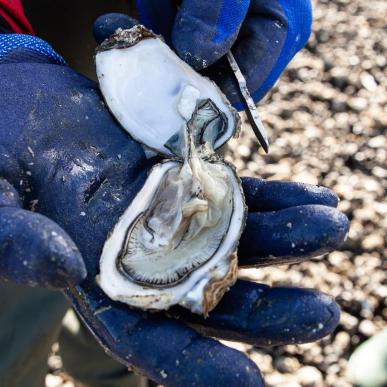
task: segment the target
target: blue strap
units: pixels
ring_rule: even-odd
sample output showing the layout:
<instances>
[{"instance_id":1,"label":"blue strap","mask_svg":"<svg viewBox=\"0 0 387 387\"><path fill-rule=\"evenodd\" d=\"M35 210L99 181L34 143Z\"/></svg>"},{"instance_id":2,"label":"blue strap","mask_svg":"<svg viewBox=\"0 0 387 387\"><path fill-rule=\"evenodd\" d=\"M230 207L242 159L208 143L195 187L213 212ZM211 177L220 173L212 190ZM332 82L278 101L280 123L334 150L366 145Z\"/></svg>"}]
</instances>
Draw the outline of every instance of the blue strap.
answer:
<instances>
[{"instance_id":1,"label":"blue strap","mask_svg":"<svg viewBox=\"0 0 387 387\"><path fill-rule=\"evenodd\" d=\"M66 65L65 60L57 53L54 50L48 43L41 39L32 35L16 34L0 34L0 64L4 63L30 61L25 59L29 58L36 57L37 61L41 62L43 57L47 63ZM19 55L14 55L16 51Z\"/></svg>"}]
</instances>

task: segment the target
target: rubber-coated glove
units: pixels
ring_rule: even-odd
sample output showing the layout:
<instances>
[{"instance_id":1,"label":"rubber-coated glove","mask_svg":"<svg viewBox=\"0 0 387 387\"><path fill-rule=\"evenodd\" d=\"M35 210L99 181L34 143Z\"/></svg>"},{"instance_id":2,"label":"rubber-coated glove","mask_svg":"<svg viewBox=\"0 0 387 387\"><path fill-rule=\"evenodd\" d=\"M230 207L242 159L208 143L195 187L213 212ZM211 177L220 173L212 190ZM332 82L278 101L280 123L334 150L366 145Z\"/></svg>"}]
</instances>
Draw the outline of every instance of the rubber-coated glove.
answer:
<instances>
[{"instance_id":1,"label":"rubber-coated glove","mask_svg":"<svg viewBox=\"0 0 387 387\"><path fill-rule=\"evenodd\" d=\"M175 308L169 313L181 319L167 317L165 313L147 313L110 300L96 284L100 254L107 235L144 183L148 172L155 160L147 160L141 146L120 127L104 105L97 85L64 65L62 59L44 42L28 36L0 35L0 178L0 272L2 277L12 281L58 287L68 286L65 293L86 324L107 352L119 361L163 385L174 386L263 386L258 367L243 354L199 333L225 339L234 339L259 345L272 345L307 342L319 339L332 331L338 323L339 311L335 301L316 290L267 286L238 280L207 320ZM338 248L349 228L347 218L336 209L337 198L329 189L294 183L270 182L248 178L243 180L243 188L250 211L239 249L240 265L257 266L280 262L297 262ZM195 329L185 323L195 324Z\"/></svg>"},{"instance_id":2,"label":"rubber-coated glove","mask_svg":"<svg viewBox=\"0 0 387 387\"><path fill-rule=\"evenodd\" d=\"M293 56L304 46L310 35L312 19L312 9L310 0L187 0L182 1L170 0L136 0L140 21L148 27L163 35L180 56L198 70L208 68L205 73L215 80L231 101L241 111L243 107L233 75L230 71L228 63L222 57L232 48L235 57L245 76L254 100L258 101L269 91ZM181 3L180 8L175 5Z\"/></svg>"}]
</instances>

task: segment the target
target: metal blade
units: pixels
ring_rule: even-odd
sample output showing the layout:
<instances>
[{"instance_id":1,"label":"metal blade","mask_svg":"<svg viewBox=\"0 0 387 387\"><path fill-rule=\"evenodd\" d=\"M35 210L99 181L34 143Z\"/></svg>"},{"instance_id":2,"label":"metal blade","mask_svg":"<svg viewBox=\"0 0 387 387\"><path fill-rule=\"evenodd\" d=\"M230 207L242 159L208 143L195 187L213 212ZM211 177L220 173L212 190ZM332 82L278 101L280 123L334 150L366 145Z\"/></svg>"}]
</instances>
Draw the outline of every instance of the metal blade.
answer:
<instances>
[{"instance_id":1,"label":"metal blade","mask_svg":"<svg viewBox=\"0 0 387 387\"><path fill-rule=\"evenodd\" d=\"M243 98L241 99L245 102L246 113L250 124L260 144L267 154L269 150L269 144L267 136L266 131L261 121L255 104L253 100L247 87L247 83L245 78L240 69L231 51L231 49L227 54L227 58L239 85L240 92Z\"/></svg>"}]
</instances>

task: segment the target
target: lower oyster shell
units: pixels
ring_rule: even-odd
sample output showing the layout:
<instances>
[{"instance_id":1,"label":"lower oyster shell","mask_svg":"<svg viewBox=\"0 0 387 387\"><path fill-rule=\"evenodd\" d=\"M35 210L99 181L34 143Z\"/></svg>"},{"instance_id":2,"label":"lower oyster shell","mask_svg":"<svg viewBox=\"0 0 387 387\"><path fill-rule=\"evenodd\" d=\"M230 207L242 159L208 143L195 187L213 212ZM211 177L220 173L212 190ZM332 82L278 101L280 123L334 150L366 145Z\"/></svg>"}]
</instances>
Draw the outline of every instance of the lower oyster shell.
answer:
<instances>
[{"instance_id":1,"label":"lower oyster shell","mask_svg":"<svg viewBox=\"0 0 387 387\"><path fill-rule=\"evenodd\" d=\"M182 168L183 164L176 161L167 161L153 167L147 181L134 200L122 216L105 243L101 257L99 283L104 292L112 299L145 309L166 309L173 305L178 304L187 308L193 312L206 315L218 302L225 292L236 280L237 264L236 248L239 237L243 229L245 220L245 208L243 194L240 188L240 182L232 167L220 161L210 161L227 173L228 179L233 189L233 199L231 215L229 222L229 229L213 256L199 267L189 273L184 280L170 285L154 287L130 281L120 269L119 261L128 231L140 213L146 212L168 171L174 168Z\"/></svg>"}]
</instances>

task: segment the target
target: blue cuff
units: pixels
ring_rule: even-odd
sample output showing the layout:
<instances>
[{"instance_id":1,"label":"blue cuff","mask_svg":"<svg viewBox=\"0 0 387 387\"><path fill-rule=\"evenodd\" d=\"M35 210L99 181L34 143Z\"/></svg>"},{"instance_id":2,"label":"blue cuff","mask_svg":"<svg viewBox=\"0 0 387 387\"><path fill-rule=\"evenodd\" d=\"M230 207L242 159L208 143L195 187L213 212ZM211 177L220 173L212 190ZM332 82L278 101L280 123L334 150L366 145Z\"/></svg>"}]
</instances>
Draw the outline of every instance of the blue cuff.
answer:
<instances>
[{"instance_id":1,"label":"blue cuff","mask_svg":"<svg viewBox=\"0 0 387 387\"><path fill-rule=\"evenodd\" d=\"M20 62L42 62L62 65L66 65L65 60L57 53L54 50L48 43L41 39L32 35L16 34L0 34L0 64Z\"/></svg>"}]
</instances>

